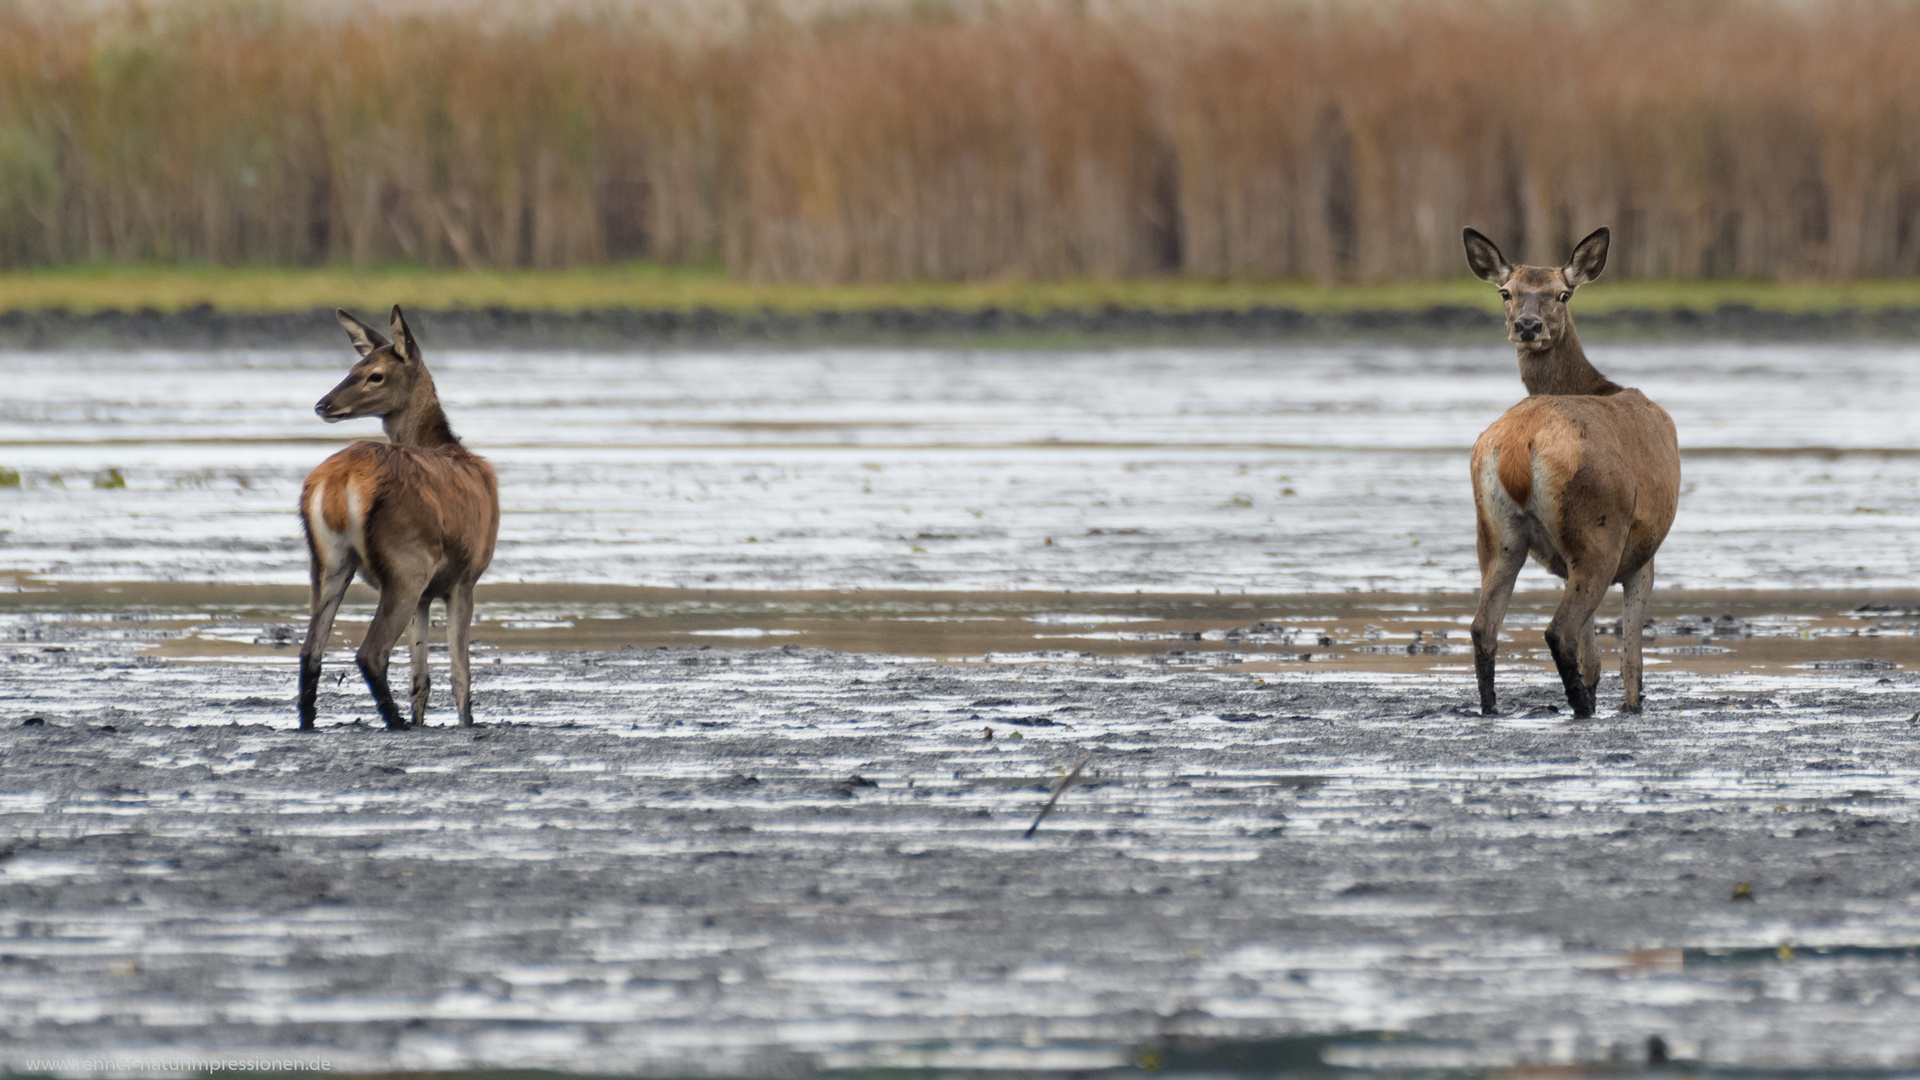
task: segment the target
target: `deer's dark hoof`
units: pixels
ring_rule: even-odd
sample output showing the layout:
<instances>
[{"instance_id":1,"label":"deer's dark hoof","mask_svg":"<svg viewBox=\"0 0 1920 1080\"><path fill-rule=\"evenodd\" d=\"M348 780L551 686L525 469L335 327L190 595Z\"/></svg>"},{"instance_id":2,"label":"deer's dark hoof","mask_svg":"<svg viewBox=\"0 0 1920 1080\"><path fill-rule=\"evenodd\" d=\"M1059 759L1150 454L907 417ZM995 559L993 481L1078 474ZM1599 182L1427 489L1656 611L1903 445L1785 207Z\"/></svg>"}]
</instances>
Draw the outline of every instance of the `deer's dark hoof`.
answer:
<instances>
[{"instance_id":1,"label":"deer's dark hoof","mask_svg":"<svg viewBox=\"0 0 1920 1080\"><path fill-rule=\"evenodd\" d=\"M1573 691L1568 692L1568 698L1574 720L1583 720L1592 718L1596 704L1596 696L1590 689L1585 692Z\"/></svg>"}]
</instances>

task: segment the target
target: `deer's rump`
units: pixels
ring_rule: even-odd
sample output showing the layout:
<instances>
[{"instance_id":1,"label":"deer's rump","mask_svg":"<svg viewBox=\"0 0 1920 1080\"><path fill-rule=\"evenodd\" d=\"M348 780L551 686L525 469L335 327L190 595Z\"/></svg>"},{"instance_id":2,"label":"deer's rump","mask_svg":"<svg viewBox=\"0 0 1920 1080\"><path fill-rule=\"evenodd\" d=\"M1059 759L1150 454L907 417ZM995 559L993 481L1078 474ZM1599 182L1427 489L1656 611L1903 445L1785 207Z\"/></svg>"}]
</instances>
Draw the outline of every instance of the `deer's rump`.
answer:
<instances>
[{"instance_id":1,"label":"deer's rump","mask_svg":"<svg viewBox=\"0 0 1920 1080\"><path fill-rule=\"evenodd\" d=\"M1549 571L1565 578L1570 564L1604 552L1621 552L1611 580L1623 581L1653 557L1671 526L1677 506L1680 478L1677 437L1669 415L1637 390L1608 395L1536 395L1515 405L1480 436L1473 449L1471 470L1480 531L1485 543L1523 534L1532 553Z\"/></svg>"}]
</instances>

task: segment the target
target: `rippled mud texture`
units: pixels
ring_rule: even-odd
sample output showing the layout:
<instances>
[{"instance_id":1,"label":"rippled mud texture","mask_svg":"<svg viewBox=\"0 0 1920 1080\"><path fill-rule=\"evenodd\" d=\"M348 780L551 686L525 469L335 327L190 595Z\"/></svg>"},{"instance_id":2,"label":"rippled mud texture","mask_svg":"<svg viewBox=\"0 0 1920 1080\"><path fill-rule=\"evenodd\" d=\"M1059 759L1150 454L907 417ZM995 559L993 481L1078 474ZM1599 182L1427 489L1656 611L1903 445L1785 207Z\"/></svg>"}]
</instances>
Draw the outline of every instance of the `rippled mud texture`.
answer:
<instances>
[{"instance_id":1,"label":"rippled mud texture","mask_svg":"<svg viewBox=\"0 0 1920 1080\"><path fill-rule=\"evenodd\" d=\"M319 733L289 732L290 669L257 663L170 663L104 649L45 660L30 698L10 679L0 716L0 1062L144 1049L321 1055L341 1069L553 1066L582 1071L742 1075L903 1066L1061 1071L1153 1063L1213 1072L1201 1047L1299 1036L1294 1061L1380 1068L1643 1061L1649 1038L1712 1067L1910 1068L1920 1060L1920 876L1914 808L1920 794L1919 681L1912 674L1650 675L1648 716L1568 724L1551 674L1525 674L1506 718L1473 716L1471 677L1315 671L1274 676L1052 663L954 665L789 648L503 653L478 668L481 730L378 731L354 687L330 692ZM1088 767L1030 841L1020 839L1056 779L1085 755Z\"/></svg>"}]
</instances>

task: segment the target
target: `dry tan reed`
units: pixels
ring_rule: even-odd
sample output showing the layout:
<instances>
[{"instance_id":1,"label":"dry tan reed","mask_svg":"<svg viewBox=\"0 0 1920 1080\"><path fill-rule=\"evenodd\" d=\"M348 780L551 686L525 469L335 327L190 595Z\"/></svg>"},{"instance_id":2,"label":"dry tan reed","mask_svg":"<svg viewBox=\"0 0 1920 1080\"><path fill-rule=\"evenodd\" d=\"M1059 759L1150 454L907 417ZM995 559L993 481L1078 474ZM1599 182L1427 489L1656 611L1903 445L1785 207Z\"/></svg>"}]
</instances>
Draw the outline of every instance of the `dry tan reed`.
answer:
<instances>
[{"instance_id":1,"label":"dry tan reed","mask_svg":"<svg viewBox=\"0 0 1920 1080\"><path fill-rule=\"evenodd\" d=\"M1602 223L1616 228L1611 275L1849 279L1920 271L1920 5L1895 1L1460 0L1336 5L998 3L796 7L741 0L690 26L690 8L573 2L528 20L434 4L171 3L0 6L0 266L117 260L560 267L626 258L711 262L760 280L837 282L1180 274L1382 281L1458 275L1460 225L1476 224L1521 257L1557 259L1577 236Z\"/></svg>"}]
</instances>

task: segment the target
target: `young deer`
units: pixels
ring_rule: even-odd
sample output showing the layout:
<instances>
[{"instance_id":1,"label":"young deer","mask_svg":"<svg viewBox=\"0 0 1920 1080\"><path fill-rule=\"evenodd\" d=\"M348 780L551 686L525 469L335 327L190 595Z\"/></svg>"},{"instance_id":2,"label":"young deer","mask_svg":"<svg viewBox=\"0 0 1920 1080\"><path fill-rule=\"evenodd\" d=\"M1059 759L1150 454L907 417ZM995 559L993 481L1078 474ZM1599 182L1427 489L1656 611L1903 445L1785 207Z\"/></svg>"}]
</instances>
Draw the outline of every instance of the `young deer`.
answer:
<instances>
[{"instance_id":1,"label":"young deer","mask_svg":"<svg viewBox=\"0 0 1920 1080\"><path fill-rule=\"evenodd\" d=\"M1611 583L1624 586L1623 651L1624 713L1639 713L1642 705L1642 626L1654 578L1654 556L1673 522L1681 480L1676 431L1669 415L1640 392L1606 380L1585 358L1566 305L1574 290L1602 273L1610 234L1604 227L1581 241L1564 267L1510 266L1492 241L1471 228L1463 230L1467 259L1475 274L1499 288L1528 398L1510 409L1478 438L1471 455L1471 475L1477 511L1477 551L1482 580L1480 604L1471 628L1483 715L1496 714L1494 675L1498 635L1518 573L1529 555L1568 584L1545 634L1576 719L1592 716L1600 668L1593 630L1594 613Z\"/></svg>"},{"instance_id":2,"label":"young deer","mask_svg":"<svg viewBox=\"0 0 1920 1080\"><path fill-rule=\"evenodd\" d=\"M449 426L412 333L397 305L391 315L392 342L342 309L335 313L361 357L344 380L316 404L315 412L329 423L366 416L380 416L389 442L359 441L330 457L307 477L299 503L310 555L311 621L301 652L299 712L301 729L314 728L317 679L335 615L356 572L379 591L379 606L357 654L358 665L389 729L406 727L388 686L389 652L411 624L412 725L422 724L430 692L426 638L432 600L445 601L453 684L462 726L472 724L468 645L474 584L492 560L499 520L496 476L487 462L464 448Z\"/></svg>"}]
</instances>

